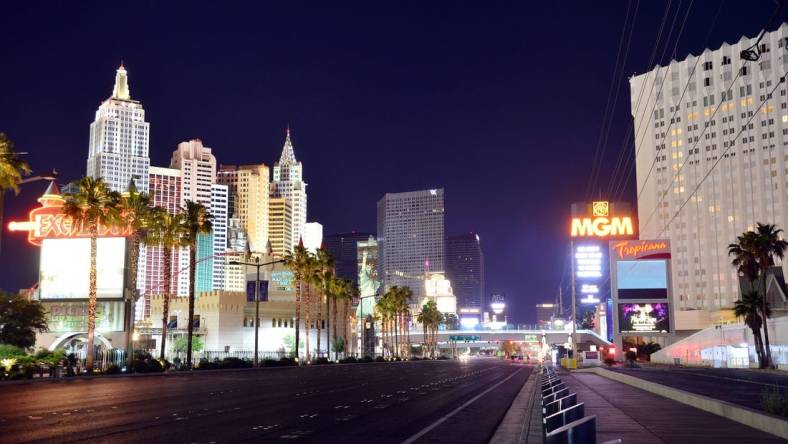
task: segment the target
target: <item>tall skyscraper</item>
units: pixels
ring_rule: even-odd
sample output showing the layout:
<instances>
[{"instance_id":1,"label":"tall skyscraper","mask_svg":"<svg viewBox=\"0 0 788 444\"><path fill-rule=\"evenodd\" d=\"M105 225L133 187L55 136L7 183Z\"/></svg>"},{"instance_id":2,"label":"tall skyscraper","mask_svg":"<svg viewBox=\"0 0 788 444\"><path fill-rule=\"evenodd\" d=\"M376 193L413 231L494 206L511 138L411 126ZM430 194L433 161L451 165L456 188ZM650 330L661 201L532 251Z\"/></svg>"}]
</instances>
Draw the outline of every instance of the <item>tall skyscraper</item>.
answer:
<instances>
[{"instance_id":1,"label":"tall skyscraper","mask_svg":"<svg viewBox=\"0 0 788 444\"><path fill-rule=\"evenodd\" d=\"M478 234L468 233L448 237L446 247L446 256L447 276L450 281L459 308L477 308L482 311L484 304L484 259Z\"/></svg>"},{"instance_id":2,"label":"tall skyscraper","mask_svg":"<svg viewBox=\"0 0 788 444\"><path fill-rule=\"evenodd\" d=\"M227 185L217 184L211 185L211 213L213 217L212 224L212 252L214 256L212 270L212 290L225 290L225 280L226 262L224 257L228 244L228 221L229 190Z\"/></svg>"},{"instance_id":3,"label":"tall skyscraper","mask_svg":"<svg viewBox=\"0 0 788 444\"><path fill-rule=\"evenodd\" d=\"M126 191L132 177L139 192L148 192L148 170L150 165L149 152L149 123L145 121L145 112L140 102L131 99L126 68L122 65L117 69L114 88L111 97L103 101L96 112L94 121L90 127L89 153L87 163L87 176L103 178L112 190L120 192Z\"/></svg>"},{"instance_id":4,"label":"tall skyscraper","mask_svg":"<svg viewBox=\"0 0 788 444\"><path fill-rule=\"evenodd\" d=\"M214 232L198 235L197 256L198 261L196 272L197 279L195 290L197 294L216 289L223 289L224 285L223 271L225 267L223 260L215 260L214 255L223 253L226 248L227 202L227 187L223 185L216 188L216 173L217 163L211 148L204 146L201 140L194 139L179 143L171 158L170 167L181 171L181 207L185 206L186 200L202 204L213 216ZM188 255L181 254L181 268L188 268ZM188 285L188 275L184 272L180 279ZM215 202L219 207L213 208ZM217 239L217 228L219 231Z\"/></svg>"},{"instance_id":5,"label":"tall skyscraper","mask_svg":"<svg viewBox=\"0 0 788 444\"><path fill-rule=\"evenodd\" d=\"M739 53L755 44L757 37L743 37L737 42L676 61L630 79L632 111L635 129L639 232L641 239L669 238L671 242L673 295L677 330L703 328L723 314L720 309L730 309L739 297L738 273L730 264L726 248L744 231L753 229L757 222L771 222L782 228L788 227L788 157L785 150L788 145L788 109L785 84L779 81L785 73L787 25L783 24L776 31L765 33L760 43L760 60L752 63L742 60ZM788 272L787 262L782 262L784 272Z\"/></svg>"},{"instance_id":6,"label":"tall skyscraper","mask_svg":"<svg viewBox=\"0 0 788 444\"><path fill-rule=\"evenodd\" d=\"M281 257L285 256L292 251L292 211L289 200L285 198L270 198L269 203L269 237L274 255Z\"/></svg>"},{"instance_id":7,"label":"tall skyscraper","mask_svg":"<svg viewBox=\"0 0 788 444\"><path fill-rule=\"evenodd\" d=\"M144 270L143 291L143 297L138 304L135 319L147 319L150 314L150 295L163 294L165 273L164 266L164 254L172 254L171 283L171 289L174 295L178 293L178 274L180 259L179 251L167 252L157 246L148 246L146 250L144 267L139 267ZM181 203L181 171L176 169L153 167L149 168L149 185L152 198L152 205L161 207L173 214L179 210Z\"/></svg>"},{"instance_id":8,"label":"tall skyscraper","mask_svg":"<svg viewBox=\"0 0 788 444\"><path fill-rule=\"evenodd\" d=\"M287 199L290 203L293 216L293 222L291 238L292 247L297 246L302 237L307 218L307 203L306 184L303 180L303 170L302 163L296 160L290 136L290 131L288 127L284 146L279 161L274 164L273 173L273 180L270 191L271 197Z\"/></svg>"},{"instance_id":9,"label":"tall skyscraper","mask_svg":"<svg viewBox=\"0 0 788 444\"><path fill-rule=\"evenodd\" d=\"M246 273L245 266L241 265L230 265L231 261L242 262L247 260L248 245L246 231L241 220L236 214L228 219L227 235L228 239L227 248L225 252L225 282L224 287L226 291L246 291Z\"/></svg>"},{"instance_id":10,"label":"tall skyscraper","mask_svg":"<svg viewBox=\"0 0 788 444\"><path fill-rule=\"evenodd\" d=\"M444 189L427 190L401 193L386 193L377 205L378 257L380 274L383 284L383 292L395 285L410 287L414 295L414 300L420 300L424 292L424 280L428 271L445 271L444 195Z\"/></svg>"},{"instance_id":11,"label":"tall skyscraper","mask_svg":"<svg viewBox=\"0 0 788 444\"><path fill-rule=\"evenodd\" d=\"M262 253L266 251L268 241L269 205L269 168L263 164L255 165L221 165L217 174L217 182L227 186L231 204L227 210L240 219L246 231L251 251Z\"/></svg>"},{"instance_id":12,"label":"tall skyscraper","mask_svg":"<svg viewBox=\"0 0 788 444\"><path fill-rule=\"evenodd\" d=\"M358 242L369 242L370 236L373 236L372 242L374 242L374 234L366 232L351 232L328 235L324 237L323 242L324 248L332 255L335 260L335 269L336 275L342 278L349 279L358 285L359 269L359 264L358 253L359 249Z\"/></svg>"}]
</instances>

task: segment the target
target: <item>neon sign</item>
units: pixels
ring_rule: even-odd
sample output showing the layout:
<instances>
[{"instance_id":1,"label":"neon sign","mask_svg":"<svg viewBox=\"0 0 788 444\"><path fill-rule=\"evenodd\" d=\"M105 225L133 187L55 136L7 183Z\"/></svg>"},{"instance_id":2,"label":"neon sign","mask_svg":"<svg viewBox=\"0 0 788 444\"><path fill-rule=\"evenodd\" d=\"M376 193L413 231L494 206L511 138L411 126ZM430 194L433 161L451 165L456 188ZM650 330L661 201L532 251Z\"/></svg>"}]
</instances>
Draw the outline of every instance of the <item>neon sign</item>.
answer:
<instances>
[{"instance_id":1,"label":"neon sign","mask_svg":"<svg viewBox=\"0 0 788 444\"><path fill-rule=\"evenodd\" d=\"M669 247L667 241L663 240L648 241L644 240L638 242L630 241L619 242L613 245L612 249L617 252L618 256L623 259L626 258L636 258L640 257L645 253L660 254L669 253Z\"/></svg>"},{"instance_id":2,"label":"neon sign","mask_svg":"<svg viewBox=\"0 0 788 444\"><path fill-rule=\"evenodd\" d=\"M62 213L63 199L60 195L45 195L38 199L42 206L30 211L28 221L22 222L10 222L7 227L11 231L28 231L28 242L40 247L43 239L74 238L87 238L92 236L88 228L80 224L75 224L73 218ZM97 237L128 237L131 233L131 228L127 226L109 226L99 225L97 229Z\"/></svg>"},{"instance_id":3,"label":"neon sign","mask_svg":"<svg viewBox=\"0 0 788 444\"><path fill-rule=\"evenodd\" d=\"M634 235L633 225L631 217L601 217L587 218L572 218L571 233L571 237L600 237Z\"/></svg>"}]
</instances>

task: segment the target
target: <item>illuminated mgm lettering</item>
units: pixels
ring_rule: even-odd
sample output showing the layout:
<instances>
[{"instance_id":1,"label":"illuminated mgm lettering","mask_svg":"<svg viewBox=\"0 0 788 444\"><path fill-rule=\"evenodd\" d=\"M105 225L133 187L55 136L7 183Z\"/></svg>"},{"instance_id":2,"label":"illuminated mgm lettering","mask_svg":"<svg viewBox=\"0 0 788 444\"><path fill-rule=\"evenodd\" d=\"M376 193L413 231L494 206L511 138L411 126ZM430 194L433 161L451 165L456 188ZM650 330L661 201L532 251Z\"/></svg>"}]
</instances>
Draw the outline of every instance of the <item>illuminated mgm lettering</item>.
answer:
<instances>
[{"instance_id":1,"label":"illuminated mgm lettering","mask_svg":"<svg viewBox=\"0 0 788 444\"><path fill-rule=\"evenodd\" d=\"M571 233L571 237L596 237L619 236L633 235L634 231L631 217L598 217L594 218L575 218L572 220Z\"/></svg>"}]
</instances>

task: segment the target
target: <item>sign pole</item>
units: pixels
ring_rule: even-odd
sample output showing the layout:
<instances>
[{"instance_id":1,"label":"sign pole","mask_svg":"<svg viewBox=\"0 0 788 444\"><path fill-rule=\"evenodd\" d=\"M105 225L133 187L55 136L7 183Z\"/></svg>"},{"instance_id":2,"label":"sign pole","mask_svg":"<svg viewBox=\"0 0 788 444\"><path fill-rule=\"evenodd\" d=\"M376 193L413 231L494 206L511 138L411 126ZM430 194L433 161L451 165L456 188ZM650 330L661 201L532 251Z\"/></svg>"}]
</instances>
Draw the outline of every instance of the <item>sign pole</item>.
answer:
<instances>
[{"instance_id":1,"label":"sign pole","mask_svg":"<svg viewBox=\"0 0 788 444\"><path fill-rule=\"evenodd\" d=\"M577 358L576 343L576 317L577 313L576 308L576 285L575 278L576 274L575 265L575 254L574 241L572 237L570 241L571 269L572 276L571 277L571 297L572 319L572 330L571 341L572 359L575 363Z\"/></svg>"}]
</instances>

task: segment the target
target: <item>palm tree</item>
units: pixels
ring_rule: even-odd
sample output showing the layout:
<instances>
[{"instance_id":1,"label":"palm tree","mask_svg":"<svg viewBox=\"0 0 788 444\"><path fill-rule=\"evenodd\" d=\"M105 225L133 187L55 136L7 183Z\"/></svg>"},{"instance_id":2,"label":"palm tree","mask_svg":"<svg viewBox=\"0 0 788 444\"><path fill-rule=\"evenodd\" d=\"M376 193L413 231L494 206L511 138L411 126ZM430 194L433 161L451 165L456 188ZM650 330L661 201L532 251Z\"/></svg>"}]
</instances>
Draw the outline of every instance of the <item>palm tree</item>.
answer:
<instances>
[{"instance_id":1,"label":"palm tree","mask_svg":"<svg viewBox=\"0 0 788 444\"><path fill-rule=\"evenodd\" d=\"M162 334L160 359L165 359L166 343L169 313L169 305L172 289L172 259L177 249L188 246L182 214L173 214L160 207L156 207L151 210L150 227L144 240L145 244L151 246L157 246L162 249L164 271L163 288L163 303Z\"/></svg>"},{"instance_id":2,"label":"palm tree","mask_svg":"<svg viewBox=\"0 0 788 444\"><path fill-rule=\"evenodd\" d=\"M96 266L98 233L100 227L108 227L119 223L118 205L120 200L120 195L116 192L111 191L106 183L101 178L85 177L76 182L76 190L72 193L66 193L62 212L73 219L74 224L81 226L82 230L87 230L90 236L90 260L88 306L88 329L87 360L86 365L88 372L92 372L94 359L94 343L97 302L97 271Z\"/></svg>"},{"instance_id":3,"label":"palm tree","mask_svg":"<svg viewBox=\"0 0 788 444\"><path fill-rule=\"evenodd\" d=\"M402 287L392 287L396 288L395 297L395 316L397 317L400 328L400 339L407 333L407 343L401 345L405 346L405 354L409 354L410 346L409 332L407 320L410 312L410 302L412 298L412 291L409 287L406 286Z\"/></svg>"},{"instance_id":4,"label":"palm tree","mask_svg":"<svg viewBox=\"0 0 788 444\"><path fill-rule=\"evenodd\" d=\"M129 260L128 264L129 283L128 287L132 293L131 298L127 299L127 307L129 314L128 321L127 350L131 349L131 332L134 326L134 307L137 301L137 276L140 246L146 230L149 228L152 211L150 196L146 193L139 193L133 180L132 180L126 193L122 193L119 205L119 211L125 225L131 228L128 256ZM128 359L132 359L129 354Z\"/></svg>"},{"instance_id":5,"label":"palm tree","mask_svg":"<svg viewBox=\"0 0 788 444\"><path fill-rule=\"evenodd\" d=\"M326 307L326 356L330 356L330 342L329 338L330 334L330 304L331 300L330 289L330 285L333 278L335 263L335 258L331 255L329 251L323 248L319 248L316 252L316 258L318 265L320 274L319 279L322 297L325 299ZM318 333L318 343L320 336Z\"/></svg>"},{"instance_id":6,"label":"palm tree","mask_svg":"<svg viewBox=\"0 0 788 444\"><path fill-rule=\"evenodd\" d=\"M430 300L423 305L421 311L417 317L418 322L422 324L424 332L424 339L425 355L428 353L434 357L434 349L433 344L434 333L442 321L442 314L438 309L435 301Z\"/></svg>"},{"instance_id":7,"label":"palm tree","mask_svg":"<svg viewBox=\"0 0 788 444\"><path fill-rule=\"evenodd\" d=\"M18 194L19 190L19 184L23 176L29 174L31 170L27 163L20 158L18 153L15 152L13 143L4 133L0 132L0 227L3 227L3 218L4 196L6 191L11 190Z\"/></svg>"},{"instance_id":8,"label":"palm tree","mask_svg":"<svg viewBox=\"0 0 788 444\"><path fill-rule=\"evenodd\" d=\"M747 326L752 329L756 352L759 362L759 367L764 368L767 364L762 336L760 331L763 323L763 319L760 314L762 308L763 300L762 296L756 291L751 290L743 293L740 300L735 301L734 312L736 316L742 318ZM767 312L769 311L767 302Z\"/></svg>"},{"instance_id":9,"label":"palm tree","mask_svg":"<svg viewBox=\"0 0 788 444\"><path fill-rule=\"evenodd\" d=\"M193 340L195 292L196 285L197 241L199 234L209 234L212 230L212 216L204 205L188 200L182 212L184 231L184 238L189 248L189 285L187 349L187 366L191 367L192 363L192 344Z\"/></svg>"},{"instance_id":10,"label":"palm tree","mask_svg":"<svg viewBox=\"0 0 788 444\"><path fill-rule=\"evenodd\" d=\"M303 245L303 241L299 241L299 243L292 252L287 255L285 259L286 266L293 272L296 283L295 329L295 358L299 359L300 330L301 322L302 288L308 269L309 258L310 254Z\"/></svg>"},{"instance_id":11,"label":"palm tree","mask_svg":"<svg viewBox=\"0 0 788 444\"><path fill-rule=\"evenodd\" d=\"M768 367L773 368L774 366L772 359L771 354L768 326L769 311L766 290L766 278L769 268L775 265L775 258L782 260L785 252L788 247L788 243L781 236L783 229L777 229L774 224L769 224L757 223L756 230L757 239L755 252L757 257L760 270L762 291L762 295L761 314L763 318L763 324L766 359Z\"/></svg>"}]
</instances>

